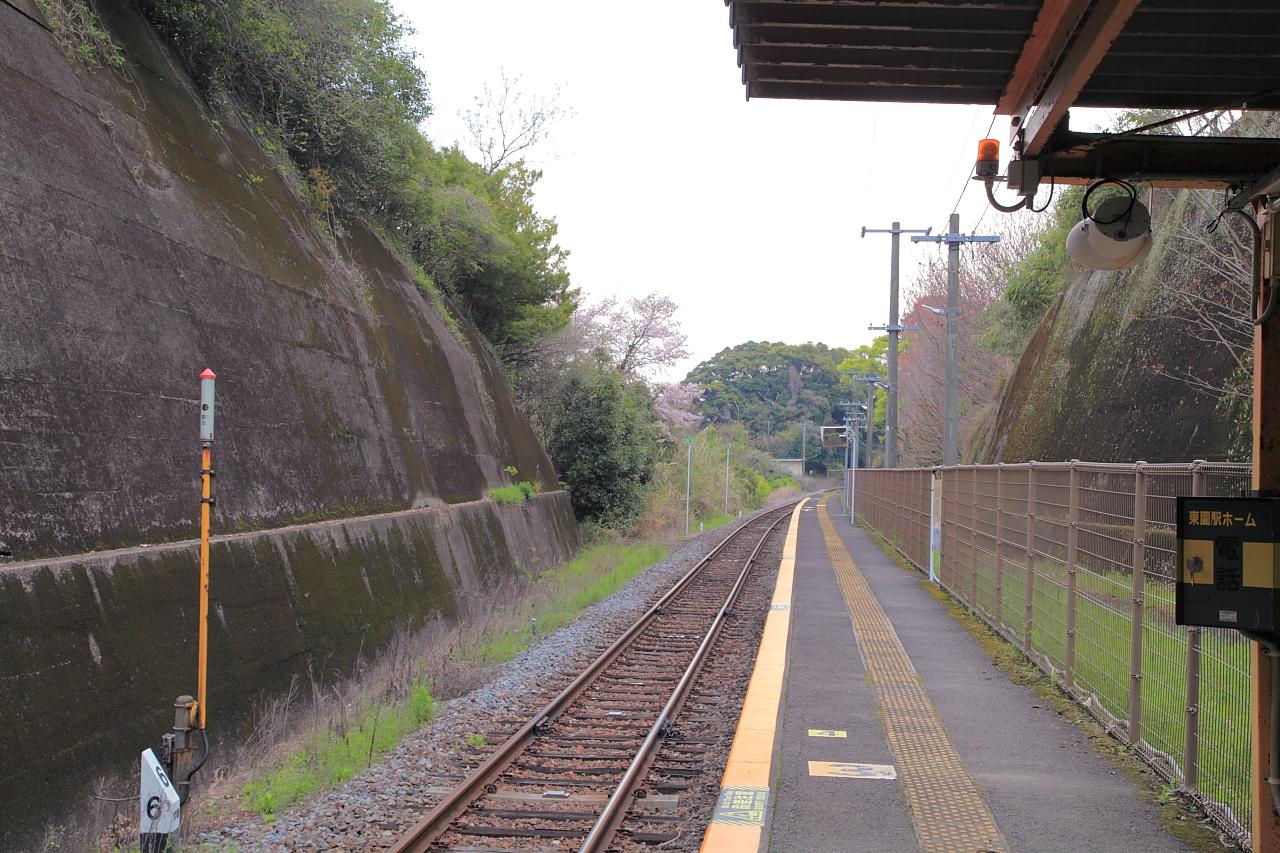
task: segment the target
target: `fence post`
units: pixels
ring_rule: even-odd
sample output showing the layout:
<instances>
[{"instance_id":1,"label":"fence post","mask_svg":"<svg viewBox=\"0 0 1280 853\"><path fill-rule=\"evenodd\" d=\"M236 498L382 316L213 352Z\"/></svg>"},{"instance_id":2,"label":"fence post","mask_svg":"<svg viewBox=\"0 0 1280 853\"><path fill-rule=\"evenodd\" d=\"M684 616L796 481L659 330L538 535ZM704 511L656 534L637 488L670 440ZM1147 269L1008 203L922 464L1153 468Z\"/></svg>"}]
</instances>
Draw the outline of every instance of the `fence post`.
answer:
<instances>
[{"instance_id":1,"label":"fence post","mask_svg":"<svg viewBox=\"0 0 1280 853\"><path fill-rule=\"evenodd\" d=\"M1183 787L1188 790L1196 790L1198 783L1198 725L1200 674L1200 652L1201 630L1198 626L1187 627L1185 735L1183 765ZM1204 460L1197 460L1192 463L1192 496L1203 496L1205 492Z\"/></svg>"},{"instance_id":2,"label":"fence post","mask_svg":"<svg viewBox=\"0 0 1280 853\"><path fill-rule=\"evenodd\" d=\"M1069 479L1069 520L1067 546L1066 639L1064 686L1070 691L1074 686L1074 671L1076 648L1077 561L1079 540L1079 481L1078 460L1073 459L1070 464Z\"/></svg>"},{"instance_id":3,"label":"fence post","mask_svg":"<svg viewBox=\"0 0 1280 853\"><path fill-rule=\"evenodd\" d=\"M978 579L979 573L979 545L978 514L979 510L978 493L978 486L980 470L976 465L971 468L972 483L971 494L972 507L971 514L971 559L972 577L970 587L970 610L976 614L980 612L978 595L979 583Z\"/></svg>"},{"instance_id":4,"label":"fence post","mask_svg":"<svg viewBox=\"0 0 1280 853\"><path fill-rule=\"evenodd\" d=\"M917 555L922 558L919 565L922 570L929 574L929 536L931 505L929 507L929 511L921 515L919 509L925 502L930 500L929 492L924 488L923 474L918 472L915 477L916 490L915 511L916 526L915 548Z\"/></svg>"},{"instance_id":5,"label":"fence post","mask_svg":"<svg viewBox=\"0 0 1280 853\"><path fill-rule=\"evenodd\" d=\"M1034 559L1035 551L1036 521L1036 462L1028 462L1026 522L1026 573L1024 631L1023 651L1030 656L1033 646L1033 605L1035 573L1035 564Z\"/></svg>"},{"instance_id":6,"label":"fence post","mask_svg":"<svg viewBox=\"0 0 1280 853\"><path fill-rule=\"evenodd\" d=\"M1002 581L1004 531L1003 527L1002 488L1002 475L1004 463L998 463L996 470L996 498L995 502L996 512L994 583L994 620L996 629L998 633L1003 629Z\"/></svg>"},{"instance_id":7,"label":"fence post","mask_svg":"<svg viewBox=\"0 0 1280 853\"><path fill-rule=\"evenodd\" d=\"M936 469L930 469L929 482L929 498L930 502L928 542L929 578L932 583L939 584L941 579L943 510L942 473Z\"/></svg>"},{"instance_id":8,"label":"fence post","mask_svg":"<svg viewBox=\"0 0 1280 853\"><path fill-rule=\"evenodd\" d=\"M1139 461L1134 466L1134 499L1131 644L1129 708L1129 739L1131 747L1136 747L1141 740L1142 682L1142 645L1144 605L1145 548L1147 488L1145 462Z\"/></svg>"}]
</instances>

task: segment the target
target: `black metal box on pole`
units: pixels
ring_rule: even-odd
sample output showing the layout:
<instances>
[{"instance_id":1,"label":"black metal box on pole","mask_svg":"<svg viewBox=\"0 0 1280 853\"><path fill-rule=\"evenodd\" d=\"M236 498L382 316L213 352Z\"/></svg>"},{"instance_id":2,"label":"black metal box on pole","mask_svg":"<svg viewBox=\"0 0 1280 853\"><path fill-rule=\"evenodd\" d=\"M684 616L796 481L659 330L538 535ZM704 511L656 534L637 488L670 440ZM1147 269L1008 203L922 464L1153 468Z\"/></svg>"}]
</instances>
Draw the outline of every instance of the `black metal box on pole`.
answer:
<instances>
[{"instance_id":1,"label":"black metal box on pole","mask_svg":"<svg viewBox=\"0 0 1280 853\"><path fill-rule=\"evenodd\" d=\"M1280 633L1280 505L1280 498L1237 498L1181 497L1177 498L1177 526L1175 619L1178 625L1228 628L1261 633Z\"/></svg>"}]
</instances>

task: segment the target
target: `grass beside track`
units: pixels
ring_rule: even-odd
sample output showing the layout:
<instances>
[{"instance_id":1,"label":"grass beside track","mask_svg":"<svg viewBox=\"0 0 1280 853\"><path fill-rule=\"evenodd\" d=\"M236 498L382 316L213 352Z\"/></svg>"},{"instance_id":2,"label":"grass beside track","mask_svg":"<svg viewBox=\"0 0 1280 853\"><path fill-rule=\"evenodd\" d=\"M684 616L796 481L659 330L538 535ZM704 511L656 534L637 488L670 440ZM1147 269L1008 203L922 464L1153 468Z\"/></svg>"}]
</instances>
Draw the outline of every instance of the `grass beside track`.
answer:
<instances>
[{"instance_id":1,"label":"grass beside track","mask_svg":"<svg viewBox=\"0 0 1280 853\"><path fill-rule=\"evenodd\" d=\"M538 634L549 634L564 626L585 608L612 595L643 570L665 558L668 549L659 544L624 544L610 543L590 547L568 564L543 574L536 580L530 608L510 608L498 625L484 632L468 647L461 652L462 657L483 663L494 664L508 661L530 646Z\"/></svg>"},{"instance_id":2,"label":"grass beside track","mask_svg":"<svg viewBox=\"0 0 1280 853\"><path fill-rule=\"evenodd\" d=\"M330 727L310 735L300 747L281 762L247 783L242 792L246 808L259 814L270 821L280 811L298 802L311 793L340 785L393 749L403 737L421 727L433 717L437 707L426 685L414 685L408 697L369 703L336 728Z\"/></svg>"},{"instance_id":3,"label":"grass beside track","mask_svg":"<svg viewBox=\"0 0 1280 853\"><path fill-rule=\"evenodd\" d=\"M339 786L392 750L405 736L422 727L435 714L437 705L425 683L415 683L406 697L387 696L367 702L349 714L319 726L279 762L261 768L241 790L243 806L270 821L279 813L313 793ZM646 568L665 558L667 550L663 545L609 543L587 548L573 561L537 576L522 605L499 609L489 626L460 648L456 655L458 665L491 665L508 661L530 646L537 636L549 634L571 621L583 609L610 596ZM530 615L536 620L537 634L533 631Z\"/></svg>"}]
</instances>

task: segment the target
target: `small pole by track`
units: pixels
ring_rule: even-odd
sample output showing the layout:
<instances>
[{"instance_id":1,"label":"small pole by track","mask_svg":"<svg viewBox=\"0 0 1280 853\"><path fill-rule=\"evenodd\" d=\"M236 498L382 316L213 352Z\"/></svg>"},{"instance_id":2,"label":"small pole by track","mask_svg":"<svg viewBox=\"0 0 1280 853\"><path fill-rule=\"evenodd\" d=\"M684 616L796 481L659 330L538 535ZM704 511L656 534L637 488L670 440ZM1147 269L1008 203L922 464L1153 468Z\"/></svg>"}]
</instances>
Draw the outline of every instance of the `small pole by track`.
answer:
<instances>
[{"instance_id":1,"label":"small pole by track","mask_svg":"<svg viewBox=\"0 0 1280 853\"><path fill-rule=\"evenodd\" d=\"M691 459L692 447L694 439L693 436L689 436L685 439L687 450L686 483L685 518L685 536L687 537L690 533L691 484Z\"/></svg>"}]
</instances>

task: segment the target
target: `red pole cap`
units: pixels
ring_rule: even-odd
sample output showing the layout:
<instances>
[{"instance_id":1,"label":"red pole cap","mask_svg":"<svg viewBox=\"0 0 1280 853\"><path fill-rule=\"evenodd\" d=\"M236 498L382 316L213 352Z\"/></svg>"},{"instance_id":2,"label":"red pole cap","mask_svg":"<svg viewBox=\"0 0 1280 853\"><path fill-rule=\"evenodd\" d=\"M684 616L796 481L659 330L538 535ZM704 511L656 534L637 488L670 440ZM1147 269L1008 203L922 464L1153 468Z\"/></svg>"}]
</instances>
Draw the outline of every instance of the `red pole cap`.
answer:
<instances>
[{"instance_id":1,"label":"red pole cap","mask_svg":"<svg viewBox=\"0 0 1280 853\"><path fill-rule=\"evenodd\" d=\"M207 368L199 375L200 380L209 379L215 379L216 375L211 369Z\"/></svg>"}]
</instances>

